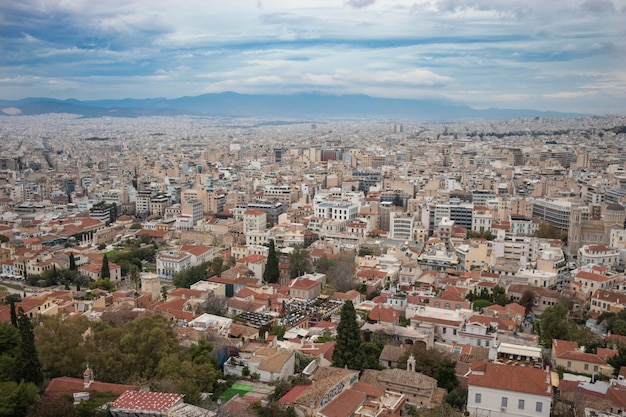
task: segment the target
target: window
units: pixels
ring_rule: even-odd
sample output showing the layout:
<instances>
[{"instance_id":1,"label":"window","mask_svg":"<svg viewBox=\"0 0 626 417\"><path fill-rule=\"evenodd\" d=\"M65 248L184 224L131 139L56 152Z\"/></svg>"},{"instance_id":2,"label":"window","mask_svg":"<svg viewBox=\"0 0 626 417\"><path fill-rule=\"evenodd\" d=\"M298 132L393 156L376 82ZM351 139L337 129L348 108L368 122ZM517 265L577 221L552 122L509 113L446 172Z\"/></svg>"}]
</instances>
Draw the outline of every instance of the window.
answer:
<instances>
[{"instance_id":1,"label":"window","mask_svg":"<svg viewBox=\"0 0 626 417\"><path fill-rule=\"evenodd\" d=\"M475 396L475 403L480 404L481 402L481 395L480 393L476 393Z\"/></svg>"},{"instance_id":2,"label":"window","mask_svg":"<svg viewBox=\"0 0 626 417\"><path fill-rule=\"evenodd\" d=\"M571 368L571 361L568 361L567 364L567 368Z\"/></svg>"},{"instance_id":3,"label":"window","mask_svg":"<svg viewBox=\"0 0 626 417\"><path fill-rule=\"evenodd\" d=\"M446 329L446 327L442 327L442 333L445 334L446 334L447 327Z\"/></svg>"},{"instance_id":4,"label":"window","mask_svg":"<svg viewBox=\"0 0 626 417\"><path fill-rule=\"evenodd\" d=\"M536 412L541 413L542 411L542 406L543 406L542 402L536 402Z\"/></svg>"},{"instance_id":5,"label":"window","mask_svg":"<svg viewBox=\"0 0 626 417\"><path fill-rule=\"evenodd\" d=\"M508 398L506 397L502 397L501 400L501 406L502 408L506 408L508 404Z\"/></svg>"},{"instance_id":6,"label":"window","mask_svg":"<svg viewBox=\"0 0 626 417\"><path fill-rule=\"evenodd\" d=\"M584 366L584 370L587 371L588 371L589 367L589 364L585 363Z\"/></svg>"},{"instance_id":7,"label":"window","mask_svg":"<svg viewBox=\"0 0 626 417\"><path fill-rule=\"evenodd\" d=\"M594 370L593 368L594 373L598 372L598 366L596 365L594 365Z\"/></svg>"},{"instance_id":8,"label":"window","mask_svg":"<svg viewBox=\"0 0 626 417\"><path fill-rule=\"evenodd\" d=\"M523 399L519 399L518 402L518 409L523 410L525 407L525 400Z\"/></svg>"}]
</instances>

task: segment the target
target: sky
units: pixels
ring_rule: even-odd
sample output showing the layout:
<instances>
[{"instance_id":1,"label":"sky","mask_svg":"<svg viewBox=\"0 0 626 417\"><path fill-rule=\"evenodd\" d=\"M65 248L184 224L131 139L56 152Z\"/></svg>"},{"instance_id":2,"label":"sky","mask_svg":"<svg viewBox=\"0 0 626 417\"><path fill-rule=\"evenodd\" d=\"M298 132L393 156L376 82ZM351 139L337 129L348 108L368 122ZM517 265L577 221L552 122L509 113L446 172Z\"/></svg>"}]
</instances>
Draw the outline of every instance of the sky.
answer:
<instances>
[{"instance_id":1,"label":"sky","mask_svg":"<svg viewBox=\"0 0 626 417\"><path fill-rule=\"evenodd\" d=\"M601 114L626 114L626 0L227 0L24 0L0 2L0 99L33 97L70 98L80 99L177 97L229 91L246 94L292 94L296 93L363 94L377 97L448 101L481 109L490 107L547 110Z\"/></svg>"}]
</instances>

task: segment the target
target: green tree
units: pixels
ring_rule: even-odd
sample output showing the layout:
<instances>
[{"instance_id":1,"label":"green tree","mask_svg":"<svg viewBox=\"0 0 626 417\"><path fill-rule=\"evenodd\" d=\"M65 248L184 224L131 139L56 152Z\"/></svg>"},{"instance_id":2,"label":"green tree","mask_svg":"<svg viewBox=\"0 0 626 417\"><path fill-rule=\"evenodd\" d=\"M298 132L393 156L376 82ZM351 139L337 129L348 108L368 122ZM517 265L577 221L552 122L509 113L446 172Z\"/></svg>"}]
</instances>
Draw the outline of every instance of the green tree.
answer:
<instances>
[{"instance_id":1,"label":"green tree","mask_svg":"<svg viewBox=\"0 0 626 417\"><path fill-rule=\"evenodd\" d=\"M289 269L291 278L295 278L307 273L311 272L312 268L311 267L309 255L308 251L301 245L294 245L293 250L289 256Z\"/></svg>"},{"instance_id":2,"label":"green tree","mask_svg":"<svg viewBox=\"0 0 626 417\"><path fill-rule=\"evenodd\" d=\"M492 295L491 301L496 304L503 306L507 304L508 300L507 299L506 293L506 289L500 285L496 285L492 290L491 297Z\"/></svg>"},{"instance_id":3,"label":"green tree","mask_svg":"<svg viewBox=\"0 0 626 417\"><path fill-rule=\"evenodd\" d=\"M218 276L223 272L224 266L224 262L223 258L219 257L215 257L212 261L209 268L210 274L212 276Z\"/></svg>"},{"instance_id":4,"label":"green tree","mask_svg":"<svg viewBox=\"0 0 626 417\"><path fill-rule=\"evenodd\" d=\"M142 229L142 227L140 223L134 223L128 228L131 230L138 230Z\"/></svg>"},{"instance_id":5,"label":"green tree","mask_svg":"<svg viewBox=\"0 0 626 417\"><path fill-rule=\"evenodd\" d=\"M179 287L190 288L190 286L199 281L203 280L207 278L207 271L210 265L209 261L201 264L187 269L178 273L173 277L172 282L175 287Z\"/></svg>"},{"instance_id":6,"label":"green tree","mask_svg":"<svg viewBox=\"0 0 626 417\"><path fill-rule=\"evenodd\" d=\"M42 316L40 324L35 329L36 343L42 369L46 378L51 378L62 376L80 377L85 368L88 349L98 349L93 345L91 337L86 336L90 333L91 324L84 315L71 320L63 320L59 314L54 316ZM107 325L99 323L97 329Z\"/></svg>"},{"instance_id":7,"label":"green tree","mask_svg":"<svg viewBox=\"0 0 626 417\"><path fill-rule=\"evenodd\" d=\"M0 243L4 243L9 241L10 239L5 235L0 234Z\"/></svg>"},{"instance_id":8,"label":"green tree","mask_svg":"<svg viewBox=\"0 0 626 417\"><path fill-rule=\"evenodd\" d=\"M458 385L458 380L456 376L456 361L449 359L443 359L438 365L435 371L433 376L437 381L438 387L443 388L450 392L455 389Z\"/></svg>"},{"instance_id":9,"label":"green tree","mask_svg":"<svg viewBox=\"0 0 626 417\"><path fill-rule=\"evenodd\" d=\"M129 278L133 285L136 290L138 289L139 277L139 268L135 265L134 264L130 266L129 271Z\"/></svg>"},{"instance_id":10,"label":"green tree","mask_svg":"<svg viewBox=\"0 0 626 417\"><path fill-rule=\"evenodd\" d=\"M626 365L626 346L620 345L618 348L618 354L613 356L607 360L608 364L614 368L614 375L617 376L621 367Z\"/></svg>"},{"instance_id":11,"label":"green tree","mask_svg":"<svg viewBox=\"0 0 626 417\"><path fill-rule=\"evenodd\" d=\"M279 264L278 257L275 248L275 244L273 239L270 239L269 243L269 247L267 261L263 275L263 280L268 283L277 283L280 275Z\"/></svg>"},{"instance_id":12,"label":"green tree","mask_svg":"<svg viewBox=\"0 0 626 417\"><path fill-rule=\"evenodd\" d=\"M334 366L341 367L347 366L349 369L360 370L365 366L366 359L362 344L359 326L356 320L356 313L353 305L351 301L347 300L342 307L340 315L340 321L337 327L337 334L336 343L332 357Z\"/></svg>"},{"instance_id":13,"label":"green tree","mask_svg":"<svg viewBox=\"0 0 626 417\"><path fill-rule=\"evenodd\" d=\"M473 310L478 311L479 311L489 306L493 305L493 303L491 301L483 299L478 299L473 302Z\"/></svg>"},{"instance_id":14,"label":"green tree","mask_svg":"<svg viewBox=\"0 0 626 417\"><path fill-rule=\"evenodd\" d=\"M73 253L70 253L69 258L69 269L73 271L77 269L77 267L75 257Z\"/></svg>"},{"instance_id":15,"label":"green tree","mask_svg":"<svg viewBox=\"0 0 626 417\"><path fill-rule=\"evenodd\" d=\"M20 334L17 328L8 323L0 323L0 382L13 380L14 374L14 370L16 365L15 361L17 356L20 343Z\"/></svg>"},{"instance_id":16,"label":"green tree","mask_svg":"<svg viewBox=\"0 0 626 417\"><path fill-rule=\"evenodd\" d=\"M448 393L445 398L445 403L459 410L463 410L467 403L467 397L468 393L466 389L465 389L460 386L458 386Z\"/></svg>"},{"instance_id":17,"label":"green tree","mask_svg":"<svg viewBox=\"0 0 626 417\"><path fill-rule=\"evenodd\" d=\"M380 341L376 340L375 341L362 343L363 350L365 351L366 361L365 368L370 369L380 369L382 368L379 362L380 355L385 345Z\"/></svg>"},{"instance_id":18,"label":"green tree","mask_svg":"<svg viewBox=\"0 0 626 417\"><path fill-rule=\"evenodd\" d=\"M569 312L567 308L561 304L557 304L549 307L540 315L540 320L541 340L546 347L552 347L552 339L571 340L574 326L568 319Z\"/></svg>"},{"instance_id":19,"label":"green tree","mask_svg":"<svg viewBox=\"0 0 626 417\"><path fill-rule=\"evenodd\" d=\"M22 309L19 309L17 328L20 334L20 341L18 353L16 359L15 377L14 380L34 383L35 385L40 386L43 382L43 376L41 366L36 348L32 322L29 317L25 315Z\"/></svg>"},{"instance_id":20,"label":"green tree","mask_svg":"<svg viewBox=\"0 0 626 417\"><path fill-rule=\"evenodd\" d=\"M109 262L108 260L107 253L103 255L102 265L100 273L100 277L103 278L110 278Z\"/></svg>"},{"instance_id":21,"label":"green tree","mask_svg":"<svg viewBox=\"0 0 626 417\"><path fill-rule=\"evenodd\" d=\"M112 282L107 278L101 278L96 281L90 281L89 284L89 288L92 289L101 289L109 292L113 292L115 289L115 284Z\"/></svg>"},{"instance_id":22,"label":"green tree","mask_svg":"<svg viewBox=\"0 0 626 417\"><path fill-rule=\"evenodd\" d=\"M11 324L15 327L17 327L17 321L16 302L20 302L21 298L18 294L10 294L5 297L5 302L8 302L10 310L10 318Z\"/></svg>"},{"instance_id":23,"label":"green tree","mask_svg":"<svg viewBox=\"0 0 626 417\"><path fill-rule=\"evenodd\" d=\"M22 380L22 381L18 383L13 381L0 383L0 417L12 417L25 416L29 407L33 405L37 401L38 393L38 388L33 382L26 382Z\"/></svg>"}]
</instances>

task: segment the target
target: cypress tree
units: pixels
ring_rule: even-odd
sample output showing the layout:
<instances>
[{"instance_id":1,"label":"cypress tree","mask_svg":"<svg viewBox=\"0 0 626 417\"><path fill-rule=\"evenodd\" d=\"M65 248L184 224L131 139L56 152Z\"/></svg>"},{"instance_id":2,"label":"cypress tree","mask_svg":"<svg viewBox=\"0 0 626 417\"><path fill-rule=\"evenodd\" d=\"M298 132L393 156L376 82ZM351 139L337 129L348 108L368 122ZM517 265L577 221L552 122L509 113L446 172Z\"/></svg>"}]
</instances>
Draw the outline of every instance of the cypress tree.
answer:
<instances>
[{"instance_id":1,"label":"cypress tree","mask_svg":"<svg viewBox=\"0 0 626 417\"><path fill-rule=\"evenodd\" d=\"M100 276L100 278L106 278L106 279L110 278L109 263L108 259L106 254L104 254L102 264Z\"/></svg>"},{"instance_id":2,"label":"cypress tree","mask_svg":"<svg viewBox=\"0 0 626 417\"><path fill-rule=\"evenodd\" d=\"M76 270L77 268L75 258L73 253L70 253L69 260L69 269L72 270Z\"/></svg>"},{"instance_id":3,"label":"cypress tree","mask_svg":"<svg viewBox=\"0 0 626 417\"><path fill-rule=\"evenodd\" d=\"M20 335L20 344L16 360L15 381L19 381L32 382L39 387L43 382L43 376L37 350L36 350L32 323L28 316L25 315L23 310L20 307L17 322Z\"/></svg>"},{"instance_id":4,"label":"cypress tree","mask_svg":"<svg viewBox=\"0 0 626 417\"><path fill-rule=\"evenodd\" d=\"M342 367L346 366L350 369L361 370L364 366L366 362L366 356L362 346L360 331L356 318L356 313L352 303L349 299L342 307L340 315L340 321L337 327L337 332L336 343L333 354L333 365L337 367Z\"/></svg>"},{"instance_id":5,"label":"cypress tree","mask_svg":"<svg viewBox=\"0 0 626 417\"><path fill-rule=\"evenodd\" d=\"M16 301L19 301L18 296L12 294L7 297L9 299L10 309L10 317L11 323L16 329L18 324L17 319L16 309L15 305Z\"/></svg>"},{"instance_id":6,"label":"cypress tree","mask_svg":"<svg viewBox=\"0 0 626 417\"><path fill-rule=\"evenodd\" d=\"M269 248L267 261L263 276L264 281L271 283L277 283L280 275L278 257L275 248L274 240L270 240L269 244Z\"/></svg>"}]
</instances>

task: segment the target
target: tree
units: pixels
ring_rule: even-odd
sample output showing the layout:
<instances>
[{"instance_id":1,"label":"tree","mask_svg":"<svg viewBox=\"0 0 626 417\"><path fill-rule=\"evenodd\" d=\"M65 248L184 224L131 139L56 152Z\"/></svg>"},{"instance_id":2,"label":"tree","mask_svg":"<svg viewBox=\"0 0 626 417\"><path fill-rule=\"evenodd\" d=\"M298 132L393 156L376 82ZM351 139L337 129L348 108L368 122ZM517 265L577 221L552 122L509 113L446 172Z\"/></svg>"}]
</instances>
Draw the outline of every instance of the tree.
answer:
<instances>
[{"instance_id":1,"label":"tree","mask_svg":"<svg viewBox=\"0 0 626 417\"><path fill-rule=\"evenodd\" d=\"M277 283L280 275L279 265L278 258L275 248L275 244L273 239L270 239L269 243L269 247L267 261L263 275L263 280L268 283Z\"/></svg>"},{"instance_id":2,"label":"tree","mask_svg":"<svg viewBox=\"0 0 626 417\"><path fill-rule=\"evenodd\" d=\"M325 254L313 261L313 267L315 271L315 272L320 273L327 274L328 270L337 262L331 261Z\"/></svg>"},{"instance_id":3,"label":"tree","mask_svg":"<svg viewBox=\"0 0 626 417\"><path fill-rule=\"evenodd\" d=\"M10 309L10 318L11 324L15 327L17 327L17 316L15 303L20 301L20 296L16 294L10 294L4 299L9 303Z\"/></svg>"},{"instance_id":4,"label":"tree","mask_svg":"<svg viewBox=\"0 0 626 417\"><path fill-rule=\"evenodd\" d=\"M36 402L38 394L38 388L34 383L22 381L18 383L13 381L0 383L0 417L8 417L25 416L29 407Z\"/></svg>"},{"instance_id":5,"label":"tree","mask_svg":"<svg viewBox=\"0 0 626 417\"><path fill-rule=\"evenodd\" d=\"M17 327L7 323L0 323L0 381L11 381L14 376L15 362L19 347L20 339L20 335Z\"/></svg>"},{"instance_id":6,"label":"tree","mask_svg":"<svg viewBox=\"0 0 626 417\"><path fill-rule=\"evenodd\" d=\"M223 258L219 257L215 257L212 261L209 267L210 275L213 276L218 276L222 273L224 266L224 262Z\"/></svg>"},{"instance_id":7,"label":"tree","mask_svg":"<svg viewBox=\"0 0 626 417\"><path fill-rule=\"evenodd\" d=\"M483 299L478 299L473 302L473 310L478 311L479 311L494 304L491 301Z\"/></svg>"},{"instance_id":8,"label":"tree","mask_svg":"<svg viewBox=\"0 0 626 417\"><path fill-rule=\"evenodd\" d=\"M40 386L43 382L43 376L41 366L36 348L32 322L29 317L25 315L20 307L18 316L17 327L20 334L20 341L18 353L16 360L15 381L21 381L30 382Z\"/></svg>"},{"instance_id":9,"label":"tree","mask_svg":"<svg viewBox=\"0 0 626 417\"><path fill-rule=\"evenodd\" d=\"M139 269L136 265L132 264L134 265L130 265L129 272L129 277L135 288L136 289L138 289L139 277Z\"/></svg>"},{"instance_id":10,"label":"tree","mask_svg":"<svg viewBox=\"0 0 626 417\"><path fill-rule=\"evenodd\" d=\"M60 376L72 376L77 377L81 376L87 361L87 353L89 349L98 349L92 346L90 337L84 336L91 325L84 315L71 320L63 320L61 315L42 317L40 324L35 329L37 350L41 363L42 370L46 378L52 378Z\"/></svg>"},{"instance_id":11,"label":"tree","mask_svg":"<svg viewBox=\"0 0 626 417\"><path fill-rule=\"evenodd\" d=\"M552 223L545 222L540 224L534 234L535 237L542 238L552 239L567 240L567 232L564 232L556 228Z\"/></svg>"},{"instance_id":12,"label":"tree","mask_svg":"<svg viewBox=\"0 0 626 417\"><path fill-rule=\"evenodd\" d=\"M534 292L532 290L528 289L523 292L523 293L519 303L521 305L525 308L525 316L526 316L531 312L534 305L535 300L536 296Z\"/></svg>"},{"instance_id":13,"label":"tree","mask_svg":"<svg viewBox=\"0 0 626 417\"><path fill-rule=\"evenodd\" d=\"M458 380L456 376L456 361L449 359L445 359L440 362L435 371L433 376L437 381L437 386L446 389L450 394L458 385Z\"/></svg>"},{"instance_id":14,"label":"tree","mask_svg":"<svg viewBox=\"0 0 626 417\"><path fill-rule=\"evenodd\" d=\"M340 315L340 321L337 327L337 334L336 343L332 357L334 366L341 367L347 366L349 369L360 370L364 367L366 360L365 353L362 346L360 331L356 318L356 313L353 305L351 301L347 300L342 307Z\"/></svg>"},{"instance_id":15,"label":"tree","mask_svg":"<svg viewBox=\"0 0 626 417\"><path fill-rule=\"evenodd\" d=\"M626 346L619 345L618 350L618 354L613 356L607 360L608 364L614 368L614 375L617 376L621 367L626 365Z\"/></svg>"},{"instance_id":16,"label":"tree","mask_svg":"<svg viewBox=\"0 0 626 417\"><path fill-rule=\"evenodd\" d=\"M107 278L102 278L95 281L90 281L89 284L89 288L92 289L101 289L109 292L113 292L115 289L115 284L112 282Z\"/></svg>"},{"instance_id":17,"label":"tree","mask_svg":"<svg viewBox=\"0 0 626 417\"><path fill-rule=\"evenodd\" d=\"M103 255L102 265L100 273L100 277L103 278L110 278L109 263L108 259L107 254Z\"/></svg>"},{"instance_id":18,"label":"tree","mask_svg":"<svg viewBox=\"0 0 626 417\"><path fill-rule=\"evenodd\" d=\"M339 257L336 263L329 269L327 274L329 282L330 282L335 290L340 292L344 292L355 288L355 264L352 257L348 255L344 255Z\"/></svg>"},{"instance_id":19,"label":"tree","mask_svg":"<svg viewBox=\"0 0 626 417\"><path fill-rule=\"evenodd\" d=\"M179 287L190 288L190 286L199 281L206 279L207 271L210 265L209 261L201 264L187 269L178 273L173 277L172 282L175 287Z\"/></svg>"},{"instance_id":20,"label":"tree","mask_svg":"<svg viewBox=\"0 0 626 417\"><path fill-rule=\"evenodd\" d=\"M506 289L500 285L496 285L492 290L491 296L491 301L496 304L503 306L507 304Z\"/></svg>"},{"instance_id":21,"label":"tree","mask_svg":"<svg viewBox=\"0 0 626 417\"><path fill-rule=\"evenodd\" d=\"M0 243L4 243L9 241L10 240L6 235L0 234Z\"/></svg>"},{"instance_id":22,"label":"tree","mask_svg":"<svg viewBox=\"0 0 626 417\"><path fill-rule=\"evenodd\" d=\"M65 397L52 398L46 397L41 397L39 401L28 411L27 417L79 417L80 415L78 411L70 400Z\"/></svg>"},{"instance_id":23,"label":"tree","mask_svg":"<svg viewBox=\"0 0 626 417\"><path fill-rule=\"evenodd\" d=\"M306 250L302 245L295 245L289 257L289 269L291 278L295 278L307 273L311 272L311 267L310 263L309 254Z\"/></svg>"},{"instance_id":24,"label":"tree","mask_svg":"<svg viewBox=\"0 0 626 417\"><path fill-rule=\"evenodd\" d=\"M69 258L69 269L73 271L77 269L77 267L75 257L73 253L70 253Z\"/></svg>"},{"instance_id":25,"label":"tree","mask_svg":"<svg viewBox=\"0 0 626 417\"><path fill-rule=\"evenodd\" d=\"M569 311L564 305L557 304L549 307L541 314L540 320L541 340L546 347L551 347L553 339L571 340L574 324L570 322L568 318Z\"/></svg>"}]
</instances>

